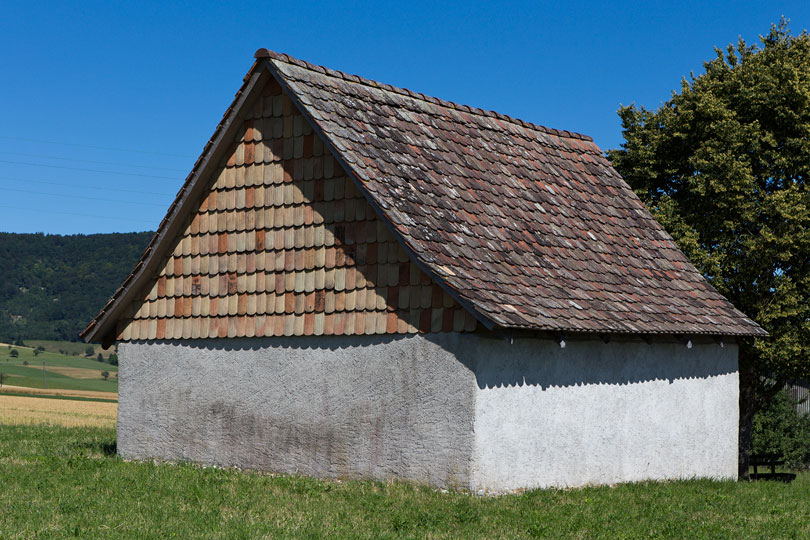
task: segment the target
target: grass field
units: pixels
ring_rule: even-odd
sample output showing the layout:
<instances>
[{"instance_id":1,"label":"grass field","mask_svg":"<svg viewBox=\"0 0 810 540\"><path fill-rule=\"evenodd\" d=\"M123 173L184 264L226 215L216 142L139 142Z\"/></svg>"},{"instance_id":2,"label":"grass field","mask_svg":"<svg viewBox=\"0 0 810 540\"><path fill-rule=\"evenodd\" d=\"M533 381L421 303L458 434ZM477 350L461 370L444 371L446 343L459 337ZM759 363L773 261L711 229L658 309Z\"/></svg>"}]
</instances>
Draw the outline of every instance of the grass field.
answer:
<instances>
[{"instance_id":1,"label":"grass field","mask_svg":"<svg viewBox=\"0 0 810 540\"><path fill-rule=\"evenodd\" d=\"M65 389L108 392L117 392L117 377L118 367L105 363L99 362L94 358L85 358L81 356L69 356L45 351L36 356L32 347L15 347L1 346L0 351L0 372L5 375L3 384L38 389ZM103 370L109 373L108 381L102 378ZM15 349L19 356L15 359L10 352ZM43 381L43 361L45 365L45 378Z\"/></svg>"},{"instance_id":2,"label":"grass field","mask_svg":"<svg viewBox=\"0 0 810 540\"><path fill-rule=\"evenodd\" d=\"M632 484L572 490L542 490L496 497L480 497L453 491L447 493L408 484L361 481L324 481L292 476L278 476L190 465L124 462L115 455L115 434L113 429L0 425L0 537L6 539L39 538L423 538L699 538L810 538L810 476L802 474L791 484L768 482L745 483L701 481Z\"/></svg>"},{"instance_id":3,"label":"grass field","mask_svg":"<svg viewBox=\"0 0 810 540\"><path fill-rule=\"evenodd\" d=\"M81 342L60 341L48 340L26 340L25 345L33 349L42 346L46 351L58 354L60 350L65 352L69 355L77 354L83 356L87 347L91 345L94 349L94 356L101 352L104 358L108 358L110 353L114 352L114 345L104 349L98 344L88 344Z\"/></svg>"}]
</instances>

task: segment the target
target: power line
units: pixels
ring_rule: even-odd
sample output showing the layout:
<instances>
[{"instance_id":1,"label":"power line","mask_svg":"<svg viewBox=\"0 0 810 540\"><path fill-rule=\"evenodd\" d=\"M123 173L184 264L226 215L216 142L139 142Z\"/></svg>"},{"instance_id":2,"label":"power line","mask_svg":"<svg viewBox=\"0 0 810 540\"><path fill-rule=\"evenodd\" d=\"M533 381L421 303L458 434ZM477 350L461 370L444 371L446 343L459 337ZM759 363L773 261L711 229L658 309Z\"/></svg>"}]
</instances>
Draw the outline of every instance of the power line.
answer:
<instances>
[{"instance_id":1,"label":"power line","mask_svg":"<svg viewBox=\"0 0 810 540\"><path fill-rule=\"evenodd\" d=\"M43 184L76 188L81 188L129 193L150 195L167 196L172 196L172 193L166 192L156 192L136 190L122 189L117 187L105 186L101 187L81 184L54 182L52 181L14 177L0 176L0 180L7 180L19 182Z\"/></svg>"},{"instance_id":2,"label":"power line","mask_svg":"<svg viewBox=\"0 0 810 540\"><path fill-rule=\"evenodd\" d=\"M97 219L104 219L118 221L125 221L141 223L141 224L152 223L151 221L130 219L126 218L105 216L68 212L47 210L14 206L6 205L0 205L0 208L7 208L32 212L50 214L55 214L76 216Z\"/></svg>"},{"instance_id":3,"label":"power line","mask_svg":"<svg viewBox=\"0 0 810 540\"><path fill-rule=\"evenodd\" d=\"M172 177L129 172L99 170L93 169L73 167L55 165L51 165L7 160L0 160L0 163L17 164L22 165L71 170L100 173L114 175L121 175L172 180L179 181L178 177Z\"/></svg>"},{"instance_id":4,"label":"power line","mask_svg":"<svg viewBox=\"0 0 810 540\"><path fill-rule=\"evenodd\" d=\"M90 148L95 149L144 154L160 155L173 157L194 158L198 156L158 152L154 151L130 149L93 145L77 143L72 143L57 141L50 141L19 137L6 136L0 135L0 139L15 140L30 142L68 146Z\"/></svg>"},{"instance_id":5,"label":"power line","mask_svg":"<svg viewBox=\"0 0 810 540\"><path fill-rule=\"evenodd\" d=\"M105 165L109 165L136 168L173 171L182 172L186 172L186 169L164 167L143 165L119 163L115 162L89 160L76 158L69 158L57 156L6 151L0 151L0 154L15 155L19 156L58 160L63 161L80 162Z\"/></svg>"},{"instance_id":6,"label":"power line","mask_svg":"<svg viewBox=\"0 0 810 540\"><path fill-rule=\"evenodd\" d=\"M42 192L12 188L2 188L2 191L9 191L32 194L55 197L61 197L85 200L89 200L118 203L123 204L131 204L145 206L156 206L166 208L165 204L130 201L125 201L112 199L100 198L66 194Z\"/></svg>"}]
</instances>

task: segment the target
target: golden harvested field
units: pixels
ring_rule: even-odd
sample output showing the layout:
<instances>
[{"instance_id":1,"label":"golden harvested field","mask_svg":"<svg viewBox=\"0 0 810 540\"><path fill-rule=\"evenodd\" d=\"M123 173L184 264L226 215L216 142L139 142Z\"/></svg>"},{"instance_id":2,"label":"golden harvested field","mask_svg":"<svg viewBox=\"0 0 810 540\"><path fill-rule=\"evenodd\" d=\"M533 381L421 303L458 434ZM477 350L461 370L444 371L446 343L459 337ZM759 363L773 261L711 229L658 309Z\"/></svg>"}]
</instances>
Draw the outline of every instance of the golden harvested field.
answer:
<instances>
[{"instance_id":1,"label":"golden harvested field","mask_svg":"<svg viewBox=\"0 0 810 540\"><path fill-rule=\"evenodd\" d=\"M100 371L95 369L80 368L76 367L56 366L50 366L45 368L48 372L52 372L76 379L96 379L100 378Z\"/></svg>"},{"instance_id":2,"label":"golden harvested field","mask_svg":"<svg viewBox=\"0 0 810 540\"><path fill-rule=\"evenodd\" d=\"M117 403L85 401L77 401L65 399L57 399L0 395L0 424L49 424L70 427L82 426L103 427L115 427L117 415Z\"/></svg>"}]
</instances>

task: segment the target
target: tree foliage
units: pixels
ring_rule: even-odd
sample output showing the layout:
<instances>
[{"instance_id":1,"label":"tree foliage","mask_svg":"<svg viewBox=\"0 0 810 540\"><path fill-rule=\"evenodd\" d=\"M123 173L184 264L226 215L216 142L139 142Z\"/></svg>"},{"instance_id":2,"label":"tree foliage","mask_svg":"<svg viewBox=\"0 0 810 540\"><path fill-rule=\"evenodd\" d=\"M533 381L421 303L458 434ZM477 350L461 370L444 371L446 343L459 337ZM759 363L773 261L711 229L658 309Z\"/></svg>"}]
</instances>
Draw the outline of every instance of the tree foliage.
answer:
<instances>
[{"instance_id":1,"label":"tree foliage","mask_svg":"<svg viewBox=\"0 0 810 540\"><path fill-rule=\"evenodd\" d=\"M145 232L63 236L57 235L0 233L0 341L33 339L78 340L78 334L98 312L123 281L135 265L152 234Z\"/></svg>"},{"instance_id":2,"label":"tree foliage","mask_svg":"<svg viewBox=\"0 0 810 540\"><path fill-rule=\"evenodd\" d=\"M784 19L754 46L742 41L717 51L714 59L704 63L705 73L682 80L680 91L654 111L633 105L619 108L625 142L621 148L607 153L616 168L713 286L769 332L772 337L740 345L741 420L750 422L752 416L787 380L810 377L810 198L807 181L810 170L810 36L805 32L793 37Z\"/></svg>"},{"instance_id":3,"label":"tree foliage","mask_svg":"<svg viewBox=\"0 0 810 540\"><path fill-rule=\"evenodd\" d=\"M793 467L806 467L810 462L810 416L798 413L796 409L796 401L789 396L787 392L778 392L769 402L765 404L755 416L753 424L752 437L752 451L759 454L777 454L783 457L787 464Z\"/></svg>"},{"instance_id":4,"label":"tree foliage","mask_svg":"<svg viewBox=\"0 0 810 540\"><path fill-rule=\"evenodd\" d=\"M761 372L777 378L797 378L810 374L810 204L807 181L810 170L810 35L791 36L784 21L761 39L762 46L750 46L741 40L704 65L706 73L682 84L681 91L655 111L630 106L620 108L625 140L622 149L609 151L611 161L700 270L720 292L772 334L770 339L758 340L748 354L754 356Z\"/></svg>"}]
</instances>

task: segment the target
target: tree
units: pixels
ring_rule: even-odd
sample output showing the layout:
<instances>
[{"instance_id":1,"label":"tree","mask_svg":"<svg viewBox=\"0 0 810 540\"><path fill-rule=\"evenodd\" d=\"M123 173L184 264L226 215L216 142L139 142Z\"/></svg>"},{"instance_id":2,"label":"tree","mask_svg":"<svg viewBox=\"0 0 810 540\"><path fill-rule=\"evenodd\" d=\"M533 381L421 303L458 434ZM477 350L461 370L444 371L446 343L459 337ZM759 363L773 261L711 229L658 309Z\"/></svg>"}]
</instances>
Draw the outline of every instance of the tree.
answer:
<instances>
[{"instance_id":1,"label":"tree","mask_svg":"<svg viewBox=\"0 0 810 540\"><path fill-rule=\"evenodd\" d=\"M3 384L6 379L7 375L5 373L1 372L0 373L0 386L1 388Z\"/></svg>"},{"instance_id":2,"label":"tree","mask_svg":"<svg viewBox=\"0 0 810 540\"><path fill-rule=\"evenodd\" d=\"M108 362L112 365L117 366L118 364L118 355L115 353L111 353L108 358Z\"/></svg>"},{"instance_id":3,"label":"tree","mask_svg":"<svg viewBox=\"0 0 810 540\"><path fill-rule=\"evenodd\" d=\"M34 350L33 353L34 356L37 356L42 352L38 349L40 348L38 348Z\"/></svg>"},{"instance_id":4,"label":"tree","mask_svg":"<svg viewBox=\"0 0 810 540\"><path fill-rule=\"evenodd\" d=\"M102 353L98 353L97 357L97 361L100 362L104 362L104 359Z\"/></svg>"},{"instance_id":5,"label":"tree","mask_svg":"<svg viewBox=\"0 0 810 540\"><path fill-rule=\"evenodd\" d=\"M93 346L87 346L85 350L85 355L89 357L91 357L94 355L95 351Z\"/></svg>"},{"instance_id":6,"label":"tree","mask_svg":"<svg viewBox=\"0 0 810 540\"><path fill-rule=\"evenodd\" d=\"M619 108L625 142L620 149L608 151L608 158L711 284L770 333L770 338L740 343L740 475L747 479L752 417L790 380L810 377L810 194L807 183L810 172L810 36L806 32L792 37L784 19L754 46L741 40L723 50L716 49L716 58L704 63L705 73L682 80L680 92L673 92L671 99L654 111L632 105Z\"/></svg>"},{"instance_id":7,"label":"tree","mask_svg":"<svg viewBox=\"0 0 810 540\"><path fill-rule=\"evenodd\" d=\"M19 354L19 351L16 349L12 349L10 352L10 357L14 358L18 358Z\"/></svg>"},{"instance_id":8,"label":"tree","mask_svg":"<svg viewBox=\"0 0 810 540\"><path fill-rule=\"evenodd\" d=\"M101 374L102 377L105 381L108 380L109 376L110 375L108 371L102 371Z\"/></svg>"}]
</instances>

